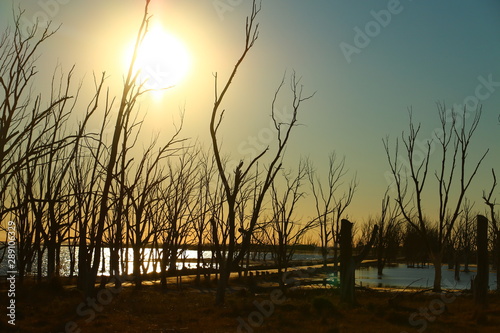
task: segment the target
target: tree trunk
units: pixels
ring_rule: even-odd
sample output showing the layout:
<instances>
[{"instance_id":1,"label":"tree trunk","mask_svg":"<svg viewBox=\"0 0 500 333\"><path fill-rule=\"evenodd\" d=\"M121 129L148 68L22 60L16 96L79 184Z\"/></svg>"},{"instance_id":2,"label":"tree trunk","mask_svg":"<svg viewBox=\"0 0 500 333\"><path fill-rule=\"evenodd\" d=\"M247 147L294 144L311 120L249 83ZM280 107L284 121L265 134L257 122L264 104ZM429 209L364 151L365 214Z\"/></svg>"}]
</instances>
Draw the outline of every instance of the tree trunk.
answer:
<instances>
[{"instance_id":1,"label":"tree trunk","mask_svg":"<svg viewBox=\"0 0 500 333\"><path fill-rule=\"evenodd\" d=\"M75 251L76 253L76 246L75 246L71 244L68 247L69 255L70 259L69 276L69 277L73 277L75 272L76 256Z\"/></svg>"},{"instance_id":2,"label":"tree trunk","mask_svg":"<svg viewBox=\"0 0 500 333\"><path fill-rule=\"evenodd\" d=\"M339 266L339 258L338 249L337 245L334 245L334 276L336 277L338 276Z\"/></svg>"},{"instance_id":3,"label":"tree trunk","mask_svg":"<svg viewBox=\"0 0 500 333\"><path fill-rule=\"evenodd\" d=\"M87 226L85 222L80 224L79 236L78 259L78 288L85 291L86 286L89 272L88 271L87 264L89 261L87 257L87 246L86 242L87 230Z\"/></svg>"},{"instance_id":4,"label":"tree trunk","mask_svg":"<svg viewBox=\"0 0 500 333\"><path fill-rule=\"evenodd\" d=\"M382 232L379 232L378 238L377 255L377 273L380 278L383 274L383 269L385 265L385 262L383 257L384 251L382 241Z\"/></svg>"},{"instance_id":5,"label":"tree trunk","mask_svg":"<svg viewBox=\"0 0 500 333\"><path fill-rule=\"evenodd\" d=\"M53 239L49 239L47 243L47 276L49 280L53 278L55 274L55 250L54 241Z\"/></svg>"},{"instance_id":6,"label":"tree trunk","mask_svg":"<svg viewBox=\"0 0 500 333\"><path fill-rule=\"evenodd\" d=\"M435 272L433 287L433 291L436 292L441 292L442 271L442 253L432 253L432 259L434 267L434 274Z\"/></svg>"},{"instance_id":7,"label":"tree trunk","mask_svg":"<svg viewBox=\"0 0 500 333\"><path fill-rule=\"evenodd\" d=\"M363 249L360 255L353 257L352 254L352 223L345 219L342 219L341 223L340 238L340 301L352 305L358 304L355 297L355 270L356 268L366 256L370 250L376 238L378 227L379 226L375 225L370 239L366 246Z\"/></svg>"},{"instance_id":8,"label":"tree trunk","mask_svg":"<svg viewBox=\"0 0 500 333\"><path fill-rule=\"evenodd\" d=\"M250 263L250 252L249 250L246 256L246 263L244 275L246 278L248 275L248 274Z\"/></svg>"},{"instance_id":9,"label":"tree trunk","mask_svg":"<svg viewBox=\"0 0 500 333\"><path fill-rule=\"evenodd\" d=\"M470 251L468 247L467 246L464 252L464 271L465 273L469 273L470 272L469 267L469 253Z\"/></svg>"},{"instance_id":10,"label":"tree trunk","mask_svg":"<svg viewBox=\"0 0 500 333\"><path fill-rule=\"evenodd\" d=\"M136 244L135 244L133 248L133 270L135 285L136 288L140 288L142 286L141 267L141 260L140 258L141 254L141 250L140 245Z\"/></svg>"},{"instance_id":11,"label":"tree trunk","mask_svg":"<svg viewBox=\"0 0 500 333\"><path fill-rule=\"evenodd\" d=\"M105 247L102 247L101 250L101 259L102 257L101 264L101 275L103 275L105 273L106 269L106 262L105 251Z\"/></svg>"},{"instance_id":12,"label":"tree trunk","mask_svg":"<svg viewBox=\"0 0 500 333\"><path fill-rule=\"evenodd\" d=\"M110 276L114 276L115 278L115 288L119 288L121 285L121 279L118 278L120 274L119 271L119 249L117 244L115 244L110 246Z\"/></svg>"},{"instance_id":13,"label":"tree trunk","mask_svg":"<svg viewBox=\"0 0 500 333\"><path fill-rule=\"evenodd\" d=\"M162 253L160 271L160 281L161 285L164 290L167 288L167 268L169 256L169 246L168 246L166 241L164 240L162 247Z\"/></svg>"},{"instance_id":14,"label":"tree trunk","mask_svg":"<svg viewBox=\"0 0 500 333\"><path fill-rule=\"evenodd\" d=\"M219 306L223 305L225 301L225 295L226 289L228 285L230 274L230 270L229 265L223 264L225 265L219 264L219 277L217 283L216 295L216 299L215 303L218 307Z\"/></svg>"},{"instance_id":15,"label":"tree trunk","mask_svg":"<svg viewBox=\"0 0 500 333\"><path fill-rule=\"evenodd\" d=\"M473 292L476 306L482 309L486 308L487 304L489 270L488 253L488 220L483 215L478 215L477 218L477 274L474 280L474 285Z\"/></svg>"},{"instance_id":16,"label":"tree trunk","mask_svg":"<svg viewBox=\"0 0 500 333\"><path fill-rule=\"evenodd\" d=\"M197 248L197 253L196 278L195 282L198 287L200 284L201 279L202 263L203 252L202 249L202 240L199 240Z\"/></svg>"},{"instance_id":17,"label":"tree trunk","mask_svg":"<svg viewBox=\"0 0 500 333\"><path fill-rule=\"evenodd\" d=\"M43 263L43 253L42 246L39 242L38 244L39 244L37 248L37 283L41 283L42 281Z\"/></svg>"},{"instance_id":18,"label":"tree trunk","mask_svg":"<svg viewBox=\"0 0 500 333\"><path fill-rule=\"evenodd\" d=\"M285 272L287 271L284 271L280 268L278 268L279 286L280 290L284 293L282 294L286 294L285 276Z\"/></svg>"},{"instance_id":19,"label":"tree trunk","mask_svg":"<svg viewBox=\"0 0 500 333\"><path fill-rule=\"evenodd\" d=\"M36 247L37 269L37 283L41 283L42 279L42 266L43 260L42 241L41 237L42 239L41 233L42 235L41 218L40 213L36 212L35 213L35 222L36 226L35 237L35 241L34 246Z\"/></svg>"},{"instance_id":20,"label":"tree trunk","mask_svg":"<svg viewBox=\"0 0 500 333\"><path fill-rule=\"evenodd\" d=\"M120 219L121 219L121 213L116 217L114 223L116 227L115 235L113 237L109 247L110 255L110 277L113 276L115 277L115 288L121 288L121 279L119 278L120 274L120 251L122 248L122 241L121 237L122 231ZM118 211L121 211L121 204L119 201L119 206Z\"/></svg>"},{"instance_id":21,"label":"tree trunk","mask_svg":"<svg viewBox=\"0 0 500 333\"><path fill-rule=\"evenodd\" d=\"M456 254L454 266L455 267L454 274L455 281L460 281L460 267L461 267L459 258L461 258L457 255Z\"/></svg>"},{"instance_id":22,"label":"tree trunk","mask_svg":"<svg viewBox=\"0 0 500 333\"><path fill-rule=\"evenodd\" d=\"M327 246L325 245L322 249L323 266L325 269L327 266Z\"/></svg>"},{"instance_id":23,"label":"tree trunk","mask_svg":"<svg viewBox=\"0 0 500 333\"><path fill-rule=\"evenodd\" d=\"M496 276L497 278L496 283L496 287L497 293L500 293L500 231L497 231L496 234Z\"/></svg>"},{"instance_id":24,"label":"tree trunk","mask_svg":"<svg viewBox=\"0 0 500 333\"><path fill-rule=\"evenodd\" d=\"M169 260L169 268L168 270L171 275L173 275L177 274L177 260L179 255L179 247L178 245L174 243L173 245L172 243L169 252L170 255ZM174 242L177 242L177 240L174 240Z\"/></svg>"},{"instance_id":25,"label":"tree trunk","mask_svg":"<svg viewBox=\"0 0 500 333\"><path fill-rule=\"evenodd\" d=\"M56 264L55 269L56 267L55 276L59 277L61 274L62 265L61 264L61 244L59 243L57 243L56 248Z\"/></svg>"},{"instance_id":26,"label":"tree trunk","mask_svg":"<svg viewBox=\"0 0 500 333\"><path fill-rule=\"evenodd\" d=\"M341 254L340 273L340 301L352 305L356 305L357 301L355 295L355 266L353 257L343 259ZM341 253L343 251L341 248Z\"/></svg>"},{"instance_id":27,"label":"tree trunk","mask_svg":"<svg viewBox=\"0 0 500 333\"><path fill-rule=\"evenodd\" d=\"M328 232L326 228L326 216L325 219L322 223L321 227L323 228L322 236L323 238L322 242L322 246L321 250L323 262L323 267L326 268L327 266L328 245Z\"/></svg>"}]
</instances>

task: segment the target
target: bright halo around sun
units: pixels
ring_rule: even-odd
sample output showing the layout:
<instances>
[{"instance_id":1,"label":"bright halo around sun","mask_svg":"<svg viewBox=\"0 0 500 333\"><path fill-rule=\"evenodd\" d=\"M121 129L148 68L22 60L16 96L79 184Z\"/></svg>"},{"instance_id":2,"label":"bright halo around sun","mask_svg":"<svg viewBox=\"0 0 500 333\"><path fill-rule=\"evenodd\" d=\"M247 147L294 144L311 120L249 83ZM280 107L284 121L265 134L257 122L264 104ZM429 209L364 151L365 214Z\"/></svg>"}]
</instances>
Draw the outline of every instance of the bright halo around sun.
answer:
<instances>
[{"instance_id":1,"label":"bright halo around sun","mask_svg":"<svg viewBox=\"0 0 500 333\"><path fill-rule=\"evenodd\" d=\"M144 89L151 89L155 98L160 98L167 89L177 85L186 77L189 72L191 64L191 57L183 42L172 34L168 32L157 22L148 31L140 47L134 68L135 71L140 71L138 78L139 84L144 83ZM129 66L134 51L135 41L132 41L127 49L125 60L126 66Z\"/></svg>"}]
</instances>

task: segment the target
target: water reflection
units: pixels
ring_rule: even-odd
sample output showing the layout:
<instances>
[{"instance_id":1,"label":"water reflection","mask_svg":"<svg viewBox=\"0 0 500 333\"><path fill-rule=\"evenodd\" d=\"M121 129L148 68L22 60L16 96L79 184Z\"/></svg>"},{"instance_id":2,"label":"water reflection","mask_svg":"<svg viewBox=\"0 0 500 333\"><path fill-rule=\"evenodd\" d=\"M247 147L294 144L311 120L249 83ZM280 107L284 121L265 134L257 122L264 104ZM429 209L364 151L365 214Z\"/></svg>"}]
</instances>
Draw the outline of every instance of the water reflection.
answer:
<instances>
[{"instance_id":1,"label":"water reflection","mask_svg":"<svg viewBox=\"0 0 500 333\"><path fill-rule=\"evenodd\" d=\"M412 288L433 288L434 269L433 264L425 268L409 268L403 264L399 264L394 266L384 268L383 275L378 277L377 267L371 267L361 268L356 271L356 282L368 287L391 288L404 288L408 286ZM445 289L471 289L471 280L476 274L475 267L470 267L471 272L460 272L460 281L454 280L454 270L445 268L448 266L443 266L442 271L442 281L441 286ZM490 289L496 289L496 273L490 271L489 280Z\"/></svg>"},{"instance_id":2,"label":"water reflection","mask_svg":"<svg viewBox=\"0 0 500 333\"><path fill-rule=\"evenodd\" d=\"M363 267L356 270L356 283L367 287L390 288L404 288L409 286L413 288L433 288L434 269L432 265L422 268L409 268L403 264L385 267L383 276L378 276L376 267ZM476 274L474 265L471 270L469 273L460 272L460 281L454 281L454 270L450 270L443 266L442 273L442 289L470 289L472 279ZM161 250L145 248L143 252L144 261L142 273L160 272L160 266ZM191 269L196 268L197 250L183 250L180 254L177 263L177 270L185 268ZM67 247L62 247L61 252L61 261L60 274L67 277L70 273L70 253ZM110 275L110 248L103 248L103 261L98 273L105 275ZM129 248L122 251L120 256L125 258L124 263L128 274L133 275L133 251ZM293 260L307 261L320 260L322 255L312 253L298 253L293 256ZM271 263L272 257L268 254L251 254L252 260L260 261L265 260ZM209 267L212 251L202 251L205 267ZM325 277L331 285L338 285L339 280L333 273ZM496 273L490 272L489 284L492 291L496 286ZM5 258L0 265L0 275L6 275L7 267L7 262ZM28 270L28 275L36 275L36 257L33 264ZM46 276L46 254L43 259L42 274ZM74 266L74 275L78 275L78 265ZM74 256L78 259L78 247Z\"/></svg>"}]
</instances>

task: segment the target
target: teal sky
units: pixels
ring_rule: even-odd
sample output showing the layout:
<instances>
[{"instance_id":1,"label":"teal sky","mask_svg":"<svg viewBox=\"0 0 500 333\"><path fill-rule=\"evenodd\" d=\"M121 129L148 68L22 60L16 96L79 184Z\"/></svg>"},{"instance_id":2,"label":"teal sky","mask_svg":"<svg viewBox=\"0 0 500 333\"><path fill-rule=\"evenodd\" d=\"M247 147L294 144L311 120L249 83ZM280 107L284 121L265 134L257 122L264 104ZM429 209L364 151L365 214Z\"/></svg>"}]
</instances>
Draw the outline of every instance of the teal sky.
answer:
<instances>
[{"instance_id":1,"label":"teal sky","mask_svg":"<svg viewBox=\"0 0 500 333\"><path fill-rule=\"evenodd\" d=\"M317 92L313 99L304 104L299 120L302 125L295 130L285 159L289 168L295 168L299 156L309 156L319 171L326 171L329 153L333 151L345 158L352 175L357 174L360 186L348 213L353 220L362 220L379 213L380 202L387 185L384 173L389 169L381 139L387 136L394 140L408 125L408 107L412 107L415 121L422 123L421 140L430 139L433 130L439 126L436 101L461 109L465 101L471 105L479 100L483 107L483 115L471 148L471 164L487 149L491 149L468 196L483 211L482 190L491 186L491 167L500 175L500 1L339 1L263 0L260 18L260 37L239 72L226 102L227 115L222 127L224 149L236 161L249 158L248 152L254 149L251 138L268 133L271 98L285 71L289 74L294 70L301 76L305 94ZM213 101L213 73L217 71L222 82L242 50L245 16L249 14L249 1L207 0L152 0L151 15L185 43L192 55L193 66L188 77L165 95L161 102L144 99L140 108L147 111L144 140L149 143L149 133L156 131L166 134L172 130L172 120L178 119L179 108L185 107L185 136L197 138L208 146L208 121ZM49 17L62 28L44 48L40 60L39 89L44 90L56 63L66 70L76 63L78 80L84 77L84 87L92 88L91 73L107 72L111 88L118 91L124 69L121 62L125 45L133 39L142 15L143 0L40 0L1 0L0 19L2 30L12 18L12 3L25 9L26 18ZM426 195L429 215L435 215L434 197ZM301 216L312 215L310 201L303 201ZM277 106L284 111L289 102L285 93ZM347 57L341 46L352 51ZM437 152L430 157L434 160L440 159ZM428 189L436 191L435 182Z\"/></svg>"}]
</instances>

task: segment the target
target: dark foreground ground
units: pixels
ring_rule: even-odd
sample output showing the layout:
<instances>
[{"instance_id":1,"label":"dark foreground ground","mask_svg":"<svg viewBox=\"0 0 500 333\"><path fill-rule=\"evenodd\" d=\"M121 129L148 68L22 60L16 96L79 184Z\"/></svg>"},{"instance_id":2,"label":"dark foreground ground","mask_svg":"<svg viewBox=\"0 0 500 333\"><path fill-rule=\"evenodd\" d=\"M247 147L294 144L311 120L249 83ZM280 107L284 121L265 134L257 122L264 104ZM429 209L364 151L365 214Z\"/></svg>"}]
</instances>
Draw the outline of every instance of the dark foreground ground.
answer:
<instances>
[{"instance_id":1,"label":"dark foreground ground","mask_svg":"<svg viewBox=\"0 0 500 333\"><path fill-rule=\"evenodd\" d=\"M0 322L0 332L179 332L367 332L500 332L500 294L489 294L489 308L481 314L476 313L472 296L466 293L459 295L452 293L440 294L418 291L390 292L365 289L357 291L358 306L352 307L339 303L338 289L327 286L293 288L285 297L270 283L262 280L255 296L241 289L228 292L226 306L214 307L214 293L207 289L200 290L189 284L185 285L181 291L173 284L165 292L156 284L145 285L139 290L129 285L117 290L111 285L99 292L94 299L84 299L81 293L72 286L62 287L60 283L46 283L39 285L18 286L16 296L16 326L7 325L5 284L0 286L2 308Z\"/></svg>"}]
</instances>

